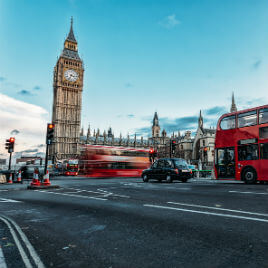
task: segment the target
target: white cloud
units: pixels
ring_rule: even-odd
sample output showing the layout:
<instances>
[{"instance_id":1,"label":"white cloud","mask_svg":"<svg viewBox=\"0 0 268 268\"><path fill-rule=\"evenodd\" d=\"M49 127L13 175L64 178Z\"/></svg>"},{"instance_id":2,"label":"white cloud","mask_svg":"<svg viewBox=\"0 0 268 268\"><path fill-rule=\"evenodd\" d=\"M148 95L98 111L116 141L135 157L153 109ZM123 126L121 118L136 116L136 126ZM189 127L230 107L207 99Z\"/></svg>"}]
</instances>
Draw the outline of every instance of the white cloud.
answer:
<instances>
[{"instance_id":1,"label":"white cloud","mask_svg":"<svg viewBox=\"0 0 268 268\"><path fill-rule=\"evenodd\" d=\"M181 22L177 19L175 14L172 14L166 17L158 23L165 28L170 29L175 27L175 26L180 24Z\"/></svg>"},{"instance_id":2,"label":"white cloud","mask_svg":"<svg viewBox=\"0 0 268 268\"><path fill-rule=\"evenodd\" d=\"M15 145L15 151L19 151L26 150L30 148L35 144L45 143L45 137L46 125L48 121L48 112L42 107L24 102L0 93L0 153L7 153L4 147L5 140L11 136L15 136L16 140ZM20 132L16 135L11 135L11 132L15 129Z\"/></svg>"}]
</instances>

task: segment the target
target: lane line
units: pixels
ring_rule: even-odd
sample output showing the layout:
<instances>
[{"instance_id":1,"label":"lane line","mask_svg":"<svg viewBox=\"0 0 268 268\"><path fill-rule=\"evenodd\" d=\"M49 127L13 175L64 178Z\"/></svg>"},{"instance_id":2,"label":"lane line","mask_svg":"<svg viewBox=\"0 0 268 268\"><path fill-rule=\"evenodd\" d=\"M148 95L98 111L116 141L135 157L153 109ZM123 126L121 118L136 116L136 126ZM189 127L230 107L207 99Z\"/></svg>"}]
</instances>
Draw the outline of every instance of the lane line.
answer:
<instances>
[{"instance_id":1,"label":"lane line","mask_svg":"<svg viewBox=\"0 0 268 268\"><path fill-rule=\"evenodd\" d=\"M259 218L255 218L240 216L228 214L224 214L211 212L207 212L194 210L184 209L173 207L161 206L155 205L145 204L142 206L148 207L164 209L174 210L188 212L200 214L210 215L217 216L233 218L248 220L263 222L268 223L268 220Z\"/></svg>"},{"instance_id":2,"label":"lane line","mask_svg":"<svg viewBox=\"0 0 268 268\"><path fill-rule=\"evenodd\" d=\"M0 198L0 202L9 202L18 203L23 201L19 201L11 199Z\"/></svg>"},{"instance_id":3,"label":"lane line","mask_svg":"<svg viewBox=\"0 0 268 268\"><path fill-rule=\"evenodd\" d=\"M249 194L255 194L264 195L268 195L268 193L264 193L250 192L249 191L247 192L233 191L229 191L229 193L236 193Z\"/></svg>"},{"instance_id":4,"label":"lane line","mask_svg":"<svg viewBox=\"0 0 268 268\"><path fill-rule=\"evenodd\" d=\"M38 268L45 268L44 264L43 263L39 257L35 250L26 236L19 226L16 223L16 222L9 218L5 216L2 217L4 217L11 222L19 234L22 240L26 246L31 256L35 263Z\"/></svg>"},{"instance_id":5,"label":"lane line","mask_svg":"<svg viewBox=\"0 0 268 268\"><path fill-rule=\"evenodd\" d=\"M82 195L68 194L55 192L51 192L42 190L35 190L33 191L45 193L49 193L57 195L60 195L73 197L77 197L89 199L99 200L104 201L109 200L107 199L95 197L83 196Z\"/></svg>"},{"instance_id":6,"label":"lane line","mask_svg":"<svg viewBox=\"0 0 268 268\"><path fill-rule=\"evenodd\" d=\"M24 263L26 268L33 268L28 257L25 252L15 232L10 223L4 218L0 216L0 220L2 220L8 227L16 245L18 249Z\"/></svg>"},{"instance_id":7,"label":"lane line","mask_svg":"<svg viewBox=\"0 0 268 268\"><path fill-rule=\"evenodd\" d=\"M172 204L186 206L194 207L199 208L204 208L217 210L233 212L245 214L247 214L259 216L263 216L268 217L268 214L260 213L251 212L245 211L236 210L228 209L213 207L198 205L193 204L189 204L174 202L167 202L168 204Z\"/></svg>"},{"instance_id":8,"label":"lane line","mask_svg":"<svg viewBox=\"0 0 268 268\"><path fill-rule=\"evenodd\" d=\"M3 253L1 246L0 248L0 268L7 268L7 267Z\"/></svg>"}]
</instances>

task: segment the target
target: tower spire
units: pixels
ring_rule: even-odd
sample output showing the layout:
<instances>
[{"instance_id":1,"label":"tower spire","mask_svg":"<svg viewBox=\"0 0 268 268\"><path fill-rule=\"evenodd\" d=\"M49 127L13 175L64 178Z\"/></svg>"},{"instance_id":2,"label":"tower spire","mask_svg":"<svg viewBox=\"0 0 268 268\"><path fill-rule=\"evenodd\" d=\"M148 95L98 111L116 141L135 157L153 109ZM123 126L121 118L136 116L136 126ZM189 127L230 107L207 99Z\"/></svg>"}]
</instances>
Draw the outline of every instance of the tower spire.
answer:
<instances>
[{"instance_id":1,"label":"tower spire","mask_svg":"<svg viewBox=\"0 0 268 268\"><path fill-rule=\"evenodd\" d=\"M230 112L236 112L237 110L236 104L235 103L234 92L232 92L232 102Z\"/></svg>"},{"instance_id":2,"label":"tower spire","mask_svg":"<svg viewBox=\"0 0 268 268\"><path fill-rule=\"evenodd\" d=\"M155 112L153 120L153 126L158 126L159 125L158 116L157 112Z\"/></svg>"},{"instance_id":3,"label":"tower spire","mask_svg":"<svg viewBox=\"0 0 268 268\"><path fill-rule=\"evenodd\" d=\"M73 30L73 17L71 17L71 21L70 30L66 40L76 43L77 43L77 42L74 35Z\"/></svg>"},{"instance_id":4,"label":"tower spire","mask_svg":"<svg viewBox=\"0 0 268 268\"><path fill-rule=\"evenodd\" d=\"M201 110L200 109L199 122L199 126L202 130L203 126L203 119Z\"/></svg>"}]
</instances>

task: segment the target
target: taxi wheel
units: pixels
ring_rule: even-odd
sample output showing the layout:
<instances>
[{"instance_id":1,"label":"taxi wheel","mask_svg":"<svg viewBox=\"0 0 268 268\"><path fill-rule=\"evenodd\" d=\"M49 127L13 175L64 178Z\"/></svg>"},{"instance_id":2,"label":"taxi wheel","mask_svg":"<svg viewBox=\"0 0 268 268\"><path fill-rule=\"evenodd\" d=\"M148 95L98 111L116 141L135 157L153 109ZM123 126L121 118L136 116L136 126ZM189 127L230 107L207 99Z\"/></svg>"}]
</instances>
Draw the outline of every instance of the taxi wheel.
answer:
<instances>
[{"instance_id":1,"label":"taxi wheel","mask_svg":"<svg viewBox=\"0 0 268 268\"><path fill-rule=\"evenodd\" d=\"M182 178L182 182L185 183L187 182L187 178Z\"/></svg>"},{"instance_id":2,"label":"taxi wheel","mask_svg":"<svg viewBox=\"0 0 268 268\"><path fill-rule=\"evenodd\" d=\"M166 181L169 183L173 182L172 181L171 175L167 175L166 177Z\"/></svg>"},{"instance_id":3,"label":"taxi wheel","mask_svg":"<svg viewBox=\"0 0 268 268\"><path fill-rule=\"evenodd\" d=\"M142 177L144 182L148 182L149 180L147 175L145 173Z\"/></svg>"}]
</instances>

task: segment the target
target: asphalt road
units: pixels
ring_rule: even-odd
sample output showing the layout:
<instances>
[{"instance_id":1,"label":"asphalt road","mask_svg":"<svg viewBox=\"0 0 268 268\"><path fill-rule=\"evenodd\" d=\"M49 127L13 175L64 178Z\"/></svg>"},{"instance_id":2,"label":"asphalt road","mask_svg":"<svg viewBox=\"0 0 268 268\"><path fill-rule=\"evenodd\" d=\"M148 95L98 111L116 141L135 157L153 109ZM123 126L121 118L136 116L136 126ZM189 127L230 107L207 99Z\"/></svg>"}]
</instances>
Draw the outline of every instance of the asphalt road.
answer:
<instances>
[{"instance_id":1,"label":"asphalt road","mask_svg":"<svg viewBox=\"0 0 268 268\"><path fill-rule=\"evenodd\" d=\"M199 179L192 180L187 183L175 182L171 184L155 182L144 183L138 178L88 179L82 178L56 178L52 183L60 185L60 189L40 190L26 190L26 184L0 185L0 268L11 267L94 267L120 268L159 267L268 267L268 185L247 185L239 183Z\"/></svg>"}]
</instances>

